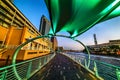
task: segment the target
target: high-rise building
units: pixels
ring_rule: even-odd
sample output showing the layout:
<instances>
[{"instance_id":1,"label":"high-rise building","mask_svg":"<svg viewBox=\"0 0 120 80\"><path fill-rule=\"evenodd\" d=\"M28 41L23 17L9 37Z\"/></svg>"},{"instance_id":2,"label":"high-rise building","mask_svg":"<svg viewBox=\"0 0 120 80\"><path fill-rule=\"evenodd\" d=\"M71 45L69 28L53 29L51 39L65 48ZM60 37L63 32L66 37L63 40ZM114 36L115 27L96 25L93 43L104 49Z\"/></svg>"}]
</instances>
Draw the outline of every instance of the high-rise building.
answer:
<instances>
[{"instance_id":1,"label":"high-rise building","mask_svg":"<svg viewBox=\"0 0 120 80\"><path fill-rule=\"evenodd\" d=\"M20 45L25 42L40 35L42 35L28 19L21 13L19 9L14 6L14 4L9 1L11 0L0 0L0 6L3 6L1 7L0 8L0 38L0 60L6 60L8 57L10 61L11 60L12 60L15 49ZM23 47L21 49L18 54L17 59L18 60L25 60L48 54L49 54L52 47L52 43L51 42L48 38L43 38L45 39L40 39L34 40L34 41L27 44ZM45 19L46 21L48 20L46 19Z\"/></svg>"},{"instance_id":2,"label":"high-rise building","mask_svg":"<svg viewBox=\"0 0 120 80\"><path fill-rule=\"evenodd\" d=\"M53 43L52 48L53 46L54 51L56 51L58 46L57 38L55 37L51 37L51 42Z\"/></svg>"},{"instance_id":3,"label":"high-rise building","mask_svg":"<svg viewBox=\"0 0 120 80\"><path fill-rule=\"evenodd\" d=\"M97 45L97 41L96 34L93 34L94 40L95 45Z\"/></svg>"},{"instance_id":4,"label":"high-rise building","mask_svg":"<svg viewBox=\"0 0 120 80\"><path fill-rule=\"evenodd\" d=\"M40 24L39 31L42 35L45 35L49 33L51 25L49 20L43 15L41 18Z\"/></svg>"}]
</instances>

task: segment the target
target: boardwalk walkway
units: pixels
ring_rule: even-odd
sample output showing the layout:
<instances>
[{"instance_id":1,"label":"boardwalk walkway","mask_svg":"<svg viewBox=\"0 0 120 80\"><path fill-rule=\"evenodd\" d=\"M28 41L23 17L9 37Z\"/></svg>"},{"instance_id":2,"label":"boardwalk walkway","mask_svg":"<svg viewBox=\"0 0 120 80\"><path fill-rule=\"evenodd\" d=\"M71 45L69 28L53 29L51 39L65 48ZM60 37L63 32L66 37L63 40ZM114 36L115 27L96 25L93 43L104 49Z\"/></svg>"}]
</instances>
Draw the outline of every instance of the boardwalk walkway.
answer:
<instances>
[{"instance_id":1,"label":"boardwalk walkway","mask_svg":"<svg viewBox=\"0 0 120 80\"><path fill-rule=\"evenodd\" d=\"M97 80L97 78L95 77L83 68L81 67L76 63L72 61L72 60L65 56L61 54L57 54L49 63L38 72L28 80Z\"/></svg>"}]
</instances>

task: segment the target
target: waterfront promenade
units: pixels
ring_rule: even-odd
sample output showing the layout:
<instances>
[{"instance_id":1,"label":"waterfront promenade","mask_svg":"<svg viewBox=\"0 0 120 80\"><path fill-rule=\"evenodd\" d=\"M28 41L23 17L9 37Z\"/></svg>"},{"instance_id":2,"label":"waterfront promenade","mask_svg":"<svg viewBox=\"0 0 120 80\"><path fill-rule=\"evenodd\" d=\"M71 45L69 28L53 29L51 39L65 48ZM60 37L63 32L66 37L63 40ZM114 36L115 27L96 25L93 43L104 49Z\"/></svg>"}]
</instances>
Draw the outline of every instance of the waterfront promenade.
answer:
<instances>
[{"instance_id":1,"label":"waterfront promenade","mask_svg":"<svg viewBox=\"0 0 120 80\"><path fill-rule=\"evenodd\" d=\"M48 64L39 71L33 76L28 80L98 80L98 79L82 67L76 63L74 62L69 58L61 54L57 54Z\"/></svg>"}]
</instances>

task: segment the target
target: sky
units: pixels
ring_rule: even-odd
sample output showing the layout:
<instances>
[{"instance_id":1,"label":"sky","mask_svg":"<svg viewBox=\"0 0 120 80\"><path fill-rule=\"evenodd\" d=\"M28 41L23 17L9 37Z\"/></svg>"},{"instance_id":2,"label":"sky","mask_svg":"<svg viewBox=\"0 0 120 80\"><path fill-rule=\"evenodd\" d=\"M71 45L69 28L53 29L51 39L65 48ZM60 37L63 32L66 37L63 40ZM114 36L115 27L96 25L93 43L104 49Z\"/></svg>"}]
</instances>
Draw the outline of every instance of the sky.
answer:
<instances>
[{"instance_id":1,"label":"sky","mask_svg":"<svg viewBox=\"0 0 120 80\"><path fill-rule=\"evenodd\" d=\"M40 21L42 15L45 15L49 20L49 14L46 6L44 2L44 0L14 0L14 3L17 8L28 18L37 29L39 29Z\"/></svg>"},{"instance_id":2,"label":"sky","mask_svg":"<svg viewBox=\"0 0 120 80\"><path fill-rule=\"evenodd\" d=\"M111 40L120 39L120 17L116 17L116 18L111 19L104 22L102 22L96 25L95 26L84 33L76 38L77 39L84 43L86 45L93 45L94 43L93 33L94 35L95 33L97 38L98 44L110 42L108 41ZM14 3L19 10L26 16L37 29L39 29L40 21L41 16L44 15L49 19L49 14L46 6L44 2L44 0L14 0ZM69 49L80 49L82 48L80 44L72 40L64 38L58 37L57 37L59 45L60 46L64 46L64 48ZM60 32L57 34L61 34L70 35L67 32Z\"/></svg>"}]
</instances>

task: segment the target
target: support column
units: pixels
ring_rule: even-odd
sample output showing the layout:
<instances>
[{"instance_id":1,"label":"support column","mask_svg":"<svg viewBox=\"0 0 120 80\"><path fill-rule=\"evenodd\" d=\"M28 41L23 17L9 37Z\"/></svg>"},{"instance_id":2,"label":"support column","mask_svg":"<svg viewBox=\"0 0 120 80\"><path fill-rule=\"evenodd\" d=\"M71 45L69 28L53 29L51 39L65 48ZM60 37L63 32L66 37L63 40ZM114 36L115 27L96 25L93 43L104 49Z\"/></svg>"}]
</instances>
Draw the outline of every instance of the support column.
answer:
<instances>
[{"instance_id":1,"label":"support column","mask_svg":"<svg viewBox=\"0 0 120 80\"><path fill-rule=\"evenodd\" d=\"M21 43L25 42L25 36L27 31L27 27L25 25L22 31L21 39Z\"/></svg>"},{"instance_id":2,"label":"support column","mask_svg":"<svg viewBox=\"0 0 120 80\"><path fill-rule=\"evenodd\" d=\"M5 45L9 45L9 41L10 42L13 31L15 28L14 26L10 26L9 30L6 37Z\"/></svg>"}]
</instances>

